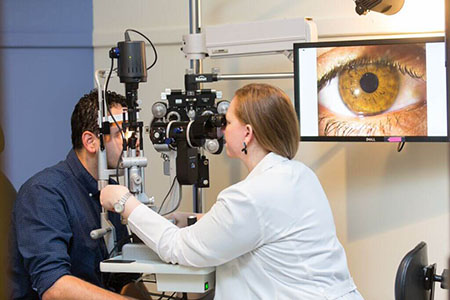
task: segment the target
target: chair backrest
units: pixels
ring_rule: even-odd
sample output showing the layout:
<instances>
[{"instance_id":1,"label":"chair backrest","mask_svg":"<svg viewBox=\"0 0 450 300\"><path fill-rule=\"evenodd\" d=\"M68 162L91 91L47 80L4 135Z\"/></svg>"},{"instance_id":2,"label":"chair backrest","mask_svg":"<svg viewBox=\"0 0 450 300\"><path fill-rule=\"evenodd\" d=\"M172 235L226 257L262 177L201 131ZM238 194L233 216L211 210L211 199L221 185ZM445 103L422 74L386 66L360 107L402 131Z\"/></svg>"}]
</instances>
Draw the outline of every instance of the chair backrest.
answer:
<instances>
[{"instance_id":1,"label":"chair backrest","mask_svg":"<svg viewBox=\"0 0 450 300\"><path fill-rule=\"evenodd\" d=\"M427 246L425 242L420 242L416 247L405 255L398 268L395 283L395 300L432 300L432 290L426 290L425 285L425 277L424 268L428 265L427 252Z\"/></svg>"},{"instance_id":2,"label":"chair backrest","mask_svg":"<svg viewBox=\"0 0 450 300\"><path fill-rule=\"evenodd\" d=\"M13 205L17 194L13 186L7 177L0 169L0 193L1 197L0 204L0 235L3 239L0 245L0 299L10 299L9 290L9 281L10 259L9 255L10 251L9 247L10 239L10 224ZM2 158L0 153L0 155L0 161Z\"/></svg>"}]
</instances>

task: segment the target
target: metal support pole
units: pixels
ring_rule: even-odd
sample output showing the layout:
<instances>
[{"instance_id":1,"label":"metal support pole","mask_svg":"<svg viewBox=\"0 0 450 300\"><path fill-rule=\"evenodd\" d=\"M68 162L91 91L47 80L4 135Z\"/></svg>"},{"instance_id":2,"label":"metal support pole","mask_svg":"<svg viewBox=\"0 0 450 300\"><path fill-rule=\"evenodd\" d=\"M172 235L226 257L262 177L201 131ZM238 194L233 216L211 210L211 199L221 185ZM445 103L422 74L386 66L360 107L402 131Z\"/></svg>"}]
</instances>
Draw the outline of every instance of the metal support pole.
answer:
<instances>
[{"instance_id":1,"label":"metal support pole","mask_svg":"<svg viewBox=\"0 0 450 300\"><path fill-rule=\"evenodd\" d=\"M190 34L201 33L201 0L189 0L189 22ZM202 189L199 189L195 184L193 187L193 211L196 213L203 213L203 196ZM194 74L202 74L203 70L202 60L198 59L190 59L190 68L193 70ZM201 149L199 154L203 155L203 149Z\"/></svg>"},{"instance_id":2,"label":"metal support pole","mask_svg":"<svg viewBox=\"0 0 450 300\"><path fill-rule=\"evenodd\" d=\"M190 34L201 33L201 0L190 0L189 3L189 30ZM202 60L198 59L191 59L190 62L190 67L194 72L196 74L200 74L203 72L202 67Z\"/></svg>"}]
</instances>

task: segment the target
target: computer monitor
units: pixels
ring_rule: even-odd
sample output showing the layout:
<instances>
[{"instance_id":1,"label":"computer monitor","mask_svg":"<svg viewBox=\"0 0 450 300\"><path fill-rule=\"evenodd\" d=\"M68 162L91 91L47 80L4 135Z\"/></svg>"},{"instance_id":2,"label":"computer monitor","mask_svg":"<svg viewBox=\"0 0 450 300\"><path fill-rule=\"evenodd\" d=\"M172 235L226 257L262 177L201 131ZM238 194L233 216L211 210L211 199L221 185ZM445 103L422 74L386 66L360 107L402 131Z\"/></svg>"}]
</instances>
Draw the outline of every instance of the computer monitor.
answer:
<instances>
[{"instance_id":1,"label":"computer monitor","mask_svg":"<svg viewBox=\"0 0 450 300\"><path fill-rule=\"evenodd\" d=\"M429 141L438 142L449 141L450 124L447 91L447 72L445 63L446 45L442 36L422 38L388 39L307 43L294 43L294 71L295 105L300 123L301 140L306 141L360 141L377 142L382 141L391 142L410 141L425 142Z\"/></svg>"},{"instance_id":2,"label":"computer monitor","mask_svg":"<svg viewBox=\"0 0 450 300\"><path fill-rule=\"evenodd\" d=\"M405 255L398 268L395 283L395 300L433 300L434 288L434 284L427 285L431 288L426 290L425 273L425 269L428 265L427 250L427 246L425 242L420 242L416 247Z\"/></svg>"}]
</instances>

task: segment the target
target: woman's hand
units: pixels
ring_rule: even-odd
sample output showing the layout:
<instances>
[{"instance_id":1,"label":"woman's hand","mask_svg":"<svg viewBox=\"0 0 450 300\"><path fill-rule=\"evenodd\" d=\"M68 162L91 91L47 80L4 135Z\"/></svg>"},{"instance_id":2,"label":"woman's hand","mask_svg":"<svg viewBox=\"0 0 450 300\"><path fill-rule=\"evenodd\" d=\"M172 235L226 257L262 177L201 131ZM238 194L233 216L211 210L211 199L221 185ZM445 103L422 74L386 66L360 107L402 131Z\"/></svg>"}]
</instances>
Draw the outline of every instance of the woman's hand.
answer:
<instances>
[{"instance_id":1,"label":"woman's hand","mask_svg":"<svg viewBox=\"0 0 450 300\"><path fill-rule=\"evenodd\" d=\"M102 206L106 209L114 212L114 204L123 196L130 191L125 186L119 185L108 185L102 189L100 195L100 201Z\"/></svg>"},{"instance_id":2,"label":"woman's hand","mask_svg":"<svg viewBox=\"0 0 450 300\"><path fill-rule=\"evenodd\" d=\"M123 196L129 192L128 188L124 186L120 185L108 185L102 189L100 195L100 202L103 207L108 210L115 212L114 208L114 204L118 202ZM123 218L127 218L135 208L141 204L134 196L128 198L125 204L125 207L122 213Z\"/></svg>"}]
</instances>

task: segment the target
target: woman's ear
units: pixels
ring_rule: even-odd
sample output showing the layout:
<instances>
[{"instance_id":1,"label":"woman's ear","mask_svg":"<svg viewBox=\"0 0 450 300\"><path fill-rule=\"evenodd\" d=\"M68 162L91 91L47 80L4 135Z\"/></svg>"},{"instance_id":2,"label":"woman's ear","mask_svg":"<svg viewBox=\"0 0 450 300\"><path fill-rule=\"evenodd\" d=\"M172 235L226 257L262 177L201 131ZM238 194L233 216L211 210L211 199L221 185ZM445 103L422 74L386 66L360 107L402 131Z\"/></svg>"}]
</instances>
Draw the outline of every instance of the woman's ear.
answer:
<instances>
[{"instance_id":1,"label":"woman's ear","mask_svg":"<svg viewBox=\"0 0 450 300\"><path fill-rule=\"evenodd\" d=\"M99 142L97 136L93 133L89 131L84 131L82 135L82 143L84 148L90 153L95 154L97 151L99 146L98 144Z\"/></svg>"},{"instance_id":2,"label":"woman's ear","mask_svg":"<svg viewBox=\"0 0 450 300\"><path fill-rule=\"evenodd\" d=\"M253 129L251 125L247 124L246 126L245 124L245 131L246 129L244 140L248 145L253 139L254 137Z\"/></svg>"}]
</instances>

